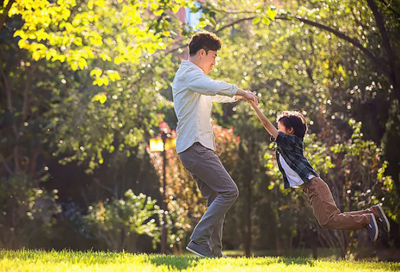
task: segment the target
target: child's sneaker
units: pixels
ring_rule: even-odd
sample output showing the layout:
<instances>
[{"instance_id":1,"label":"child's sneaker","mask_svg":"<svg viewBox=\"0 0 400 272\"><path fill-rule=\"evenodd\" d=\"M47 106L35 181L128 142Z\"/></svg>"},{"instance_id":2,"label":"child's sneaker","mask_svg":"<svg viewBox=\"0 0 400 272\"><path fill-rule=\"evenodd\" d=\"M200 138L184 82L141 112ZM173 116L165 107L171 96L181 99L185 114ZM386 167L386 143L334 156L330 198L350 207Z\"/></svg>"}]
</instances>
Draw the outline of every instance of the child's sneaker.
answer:
<instances>
[{"instance_id":1,"label":"child's sneaker","mask_svg":"<svg viewBox=\"0 0 400 272\"><path fill-rule=\"evenodd\" d=\"M390 224L387 217L386 216L380 204L374 206L377 210L379 214L378 220L377 221L378 225L382 227L386 232L390 232Z\"/></svg>"},{"instance_id":2,"label":"child's sneaker","mask_svg":"<svg viewBox=\"0 0 400 272\"><path fill-rule=\"evenodd\" d=\"M370 222L367 226L366 229L372 241L376 241L378 237L378 228L376 220L374 214L371 213L370 216Z\"/></svg>"}]
</instances>

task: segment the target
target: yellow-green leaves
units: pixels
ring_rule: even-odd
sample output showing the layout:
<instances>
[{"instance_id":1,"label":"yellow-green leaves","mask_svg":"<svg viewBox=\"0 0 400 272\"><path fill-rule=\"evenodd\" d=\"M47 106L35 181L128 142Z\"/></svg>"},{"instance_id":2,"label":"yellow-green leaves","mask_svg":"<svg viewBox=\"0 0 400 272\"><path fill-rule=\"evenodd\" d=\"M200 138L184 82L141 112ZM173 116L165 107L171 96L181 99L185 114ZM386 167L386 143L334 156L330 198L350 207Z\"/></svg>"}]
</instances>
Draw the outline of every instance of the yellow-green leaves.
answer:
<instances>
[{"instance_id":1,"label":"yellow-green leaves","mask_svg":"<svg viewBox=\"0 0 400 272\"><path fill-rule=\"evenodd\" d=\"M172 7L172 11L175 13L177 13L181 7L180 5L175 5L173 6Z\"/></svg>"},{"instance_id":2,"label":"yellow-green leaves","mask_svg":"<svg viewBox=\"0 0 400 272\"><path fill-rule=\"evenodd\" d=\"M113 70L107 70L107 74L110 80L113 81L120 80L121 78L118 72Z\"/></svg>"},{"instance_id":3,"label":"yellow-green leaves","mask_svg":"<svg viewBox=\"0 0 400 272\"><path fill-rule=\"evenodd\" d=\"M147 0L139 2L122 2L116 6L112 1L98 0L81 1L71 0L59 0L55 2L48 0L17 0L9 11L9 16L20 15L25 23L21 29L16 31L13 37L20 37L19 47L30 51L34 60L45 58L48 60L66 62L72 70L83 70L88 68L91 59L99 59L105 62L113 62L117 64L126 63L132 65L138 64L139 59L143 52L151 54L161 49L165 49L165 44L159 39L170 37L170 20L165 17L168 11L176 13L180 7L190 4L184 1L168 1L162 2L151 0ZM101 76L96 76L93 83L100 86L107 85L109 81L121 80L119 74L115 71L109 71ZM161 16L160 20L155 24L157 16ZM149 30L153 25L158 27L153 30ZM151 12L147 12L149 6ZM7 4L6 0L3 5Z\"/></svg>"},{"instance_id":4,"label":"yellow-green leaves","mask_svg":"<svg viewBox=\"0 0 400 272\"><path fill-rule=\"evenodd\" d=\"M253 24L258 24L261 20L261 18L259 17L255 17L252 21Z\"/></svg>"},{"instance_id":5,"label":"yellow-green leaves","mask_svg":"<svg viewBox=\"0 0 400 272\"><path fill-rule=\"evenodd\" d=\"M92 99L92 101L98 101L102 104L104 104L106 102L107 98L106 94L104 93L98 93L100 94L96 94ZM101 86L100 84L99 86Z\"/></svg>"},{"instance_id":6,"label":"yellow-green leaves","mask_svg":"<svg viewBox=\"0 0 400 272\"><path fill-rule=\"evenodd\" d=\"M260 22L261 22L266 25L269 25L271 20L274 21L277 14L277 11L275 7L273 6L269 7L267 7L266 10L262 10L257 12L261 14L260 15L254 18L252 21L253 24L257 24Z\"/></svg>"},{"instance_id":7,"label":"yellow-green leaves","mask_svg":"<svg viewBox=\"0 0 400 272\"><path fill-rule=\"evenodd\" d=\"M90 73L90 76L95 79L93 83L93 85L97 85L100 86L104 85L106 86L108 85L110 80L113 82L114 82L121 79L121 78L118 72L114 70L108 70L104 72L99 68L95 67L97 68L93 69Z\"/></svg>"},{"instance_id":8,"label":"yellow-green leaves","mask_svg":"<svg viewBox=\"0 0 400 272\"><path fill-rule=\"evenodd\" d=\"M96 68L91 71L90 74L91 77L99 78L101 76L102 72L102 70L96 67Z\"/></svg>"},{"instance_id":9,"label":"yellow-green leaves","mask_svg":"<svg viewBox=\"0 0 400 272\"><path fill-rule=\"evenodd\" d=\"M276 14L277 16L277 11L275 7L273 6L269 7L268 7L267 11L267 15L269 19L274 20L275 20Z\"/></svg>"},{"instance_id":10,"label":"yellow-green leaves","mask_svg":"<svg viewBox=\"0 0 400 272\"><path fill-rule=\"evenodd\" d=\"M103 76L99 78L96 78L93 83L93 85L97 85L100 86L105 85L106 87L109 83L109 79L107 78L109 77Z\"/></svg>"}]
</instances>

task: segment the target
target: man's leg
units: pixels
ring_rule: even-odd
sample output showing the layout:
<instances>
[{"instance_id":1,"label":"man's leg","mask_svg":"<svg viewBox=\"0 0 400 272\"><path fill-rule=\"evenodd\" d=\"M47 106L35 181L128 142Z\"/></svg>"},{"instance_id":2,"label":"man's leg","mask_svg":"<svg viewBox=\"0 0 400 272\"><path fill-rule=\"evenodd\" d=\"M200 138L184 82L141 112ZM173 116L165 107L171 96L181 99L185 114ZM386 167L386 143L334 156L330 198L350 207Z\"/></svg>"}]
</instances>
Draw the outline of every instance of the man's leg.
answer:
<instances>
[{"instance_id":1,"label":"man's leg","mask_svg":"<svg viewBox=\"0 0 400 272\"><path fill-rule=\"evenodd\" d=\"M236 185L217 157L212 150L206 148L199 144L194 144L190 149L179 154L180 159L184 165L191 173L199 178L203 182L213 191L218 193L194 230L191 236L191 240L197 244L208 244L212 233L217 225L224 217L226 213L230 208L238 197L238 190Z\"/></svg>"},{"instance_id":2,"label":"man's leg","mask_svg":"<svg viewBox=\"0 0 400 272\"><path fill-rule=\"evenodd\" d=\"M215 227L211 235L209 242L210 247L212 251L212 254L217 257L223 257L222 248L222 240L223 226L225 218L225 215L221 220Z\"/></svg>"},{"instance_id":3,"label":"man's leg","mask_svg":"<svg viewBox=\"0 0 400 272\"><path fill-rule=\"evenodd\" d=\"M325 228L344 230L360 230L366 228L370 224L372 212L368 213L363 211L355 212L341 213L334 201L330 190L326 183L322 179L315 177L307 184L302 185L303 189L310 201L315 216L321 226Z\"/></svg>"},{"instance_id":4,"label":"man's leg","mask_svg":"<svg viewBox=\"0 0 400 272\"><path fill-rule=\"evenodd\" d=\"M212 252L213 256L219 257L223 257L222 250L222 237L223 225L225 217L225 215L217 224L212 232L208 243ZM196 176L192 174L192 175L194 179L197 183L200 191L201 191L203 197L207 199L207 206L209 207L217 196L219 194L218 193L214 191L209 187L200 179Z\"/></svg>"}]
</instances>

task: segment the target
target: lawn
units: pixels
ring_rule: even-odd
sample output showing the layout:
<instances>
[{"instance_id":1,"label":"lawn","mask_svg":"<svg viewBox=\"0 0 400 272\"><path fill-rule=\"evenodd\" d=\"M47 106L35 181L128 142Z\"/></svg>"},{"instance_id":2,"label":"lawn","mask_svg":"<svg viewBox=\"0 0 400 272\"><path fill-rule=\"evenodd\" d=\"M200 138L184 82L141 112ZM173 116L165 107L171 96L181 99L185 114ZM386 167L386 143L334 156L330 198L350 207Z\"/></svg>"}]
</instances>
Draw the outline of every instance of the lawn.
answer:
<instances>
[{"instance_id":1,"label":"lawn","mask_svg":"<svg viewBox=\"0 0 400 272\"><path fill-rule=\"evenodd\" d=\"M137 272L142 271L226 271L230 272L239 271L330 271L400 271L400 263L380 262L336 261L325 259L321 259L315 260L307 258L271 257L235 258L213 259L202 259L191 256L168 256L153 254L139 254L95 252L58 251L42 251L28 250L14 251L2 250L0 253L0 271L55 271L59 272L66 271L133 271Z\"/></svg>"}]
</instances>

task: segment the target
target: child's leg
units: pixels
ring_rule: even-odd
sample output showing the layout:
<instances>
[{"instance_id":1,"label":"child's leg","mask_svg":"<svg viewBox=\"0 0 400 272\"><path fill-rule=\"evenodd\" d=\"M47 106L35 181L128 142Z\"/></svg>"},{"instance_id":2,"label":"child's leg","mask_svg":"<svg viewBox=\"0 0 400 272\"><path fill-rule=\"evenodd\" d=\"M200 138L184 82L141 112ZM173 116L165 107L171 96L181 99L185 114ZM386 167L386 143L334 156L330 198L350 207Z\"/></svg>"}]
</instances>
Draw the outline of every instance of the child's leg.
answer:
<instances>
[{"instance_id":1,"label":"child's leg","mask_svg":"<svg viewBox=\"0 0 400 272\"><path fill-rule=\"evenodd\" d=\"M306 194L310 202L313 209L313 212L320 225L325 228L345 230L357 230L364 229L371 221L370 214L365 211L345 213L341 213L334 201L330 190L326 183L322 179L315 177L308 183L302 186L303 190Z\"/></svg>"},{"instance_id":2,"label":"child's leg","mask_svg":"<svg viewBox=\"0 0 400 272\"><path fill-rule=\"evenodd\" d=\"M379 214L376 208L375 207L371 207L371 208L363 210L357 211L346 212L348 213L346 214L359 215L366 214L368 215L372 213L372 215L373 213L376 219L380 218L379 217Z\"/></svg>"}]
</instances>

